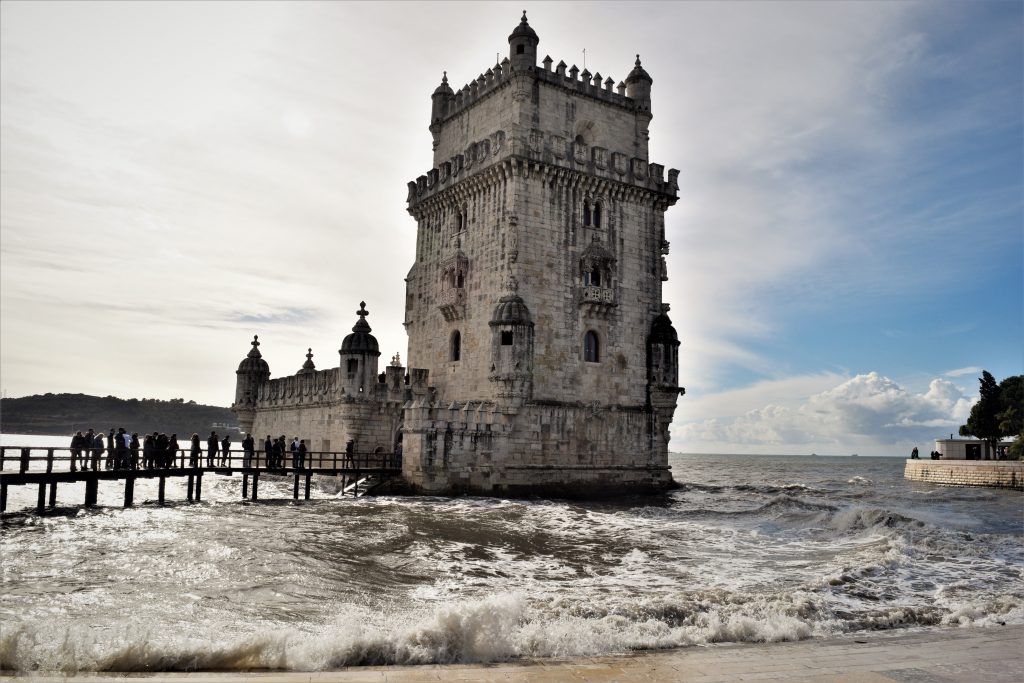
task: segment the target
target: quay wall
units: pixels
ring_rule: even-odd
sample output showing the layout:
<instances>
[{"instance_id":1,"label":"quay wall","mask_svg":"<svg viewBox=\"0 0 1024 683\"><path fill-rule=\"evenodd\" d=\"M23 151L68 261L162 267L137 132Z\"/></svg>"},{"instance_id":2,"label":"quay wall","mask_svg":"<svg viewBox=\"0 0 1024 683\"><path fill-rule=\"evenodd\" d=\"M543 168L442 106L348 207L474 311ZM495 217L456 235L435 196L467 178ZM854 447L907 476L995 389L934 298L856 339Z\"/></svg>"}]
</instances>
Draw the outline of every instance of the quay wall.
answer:
<instances>
[{"instance_id":1,"label":"quay wall","mask_svg":"<svg viewBox=\"0 0 1024 683\"><path fill-rule=\"evenodd\" d=\"M1012 489L1024 492L1024 461L1015 461L917 460L907 459L903 476L908 479L944 485L963 486L980 486Z\"/></svg>"}]
</instances>

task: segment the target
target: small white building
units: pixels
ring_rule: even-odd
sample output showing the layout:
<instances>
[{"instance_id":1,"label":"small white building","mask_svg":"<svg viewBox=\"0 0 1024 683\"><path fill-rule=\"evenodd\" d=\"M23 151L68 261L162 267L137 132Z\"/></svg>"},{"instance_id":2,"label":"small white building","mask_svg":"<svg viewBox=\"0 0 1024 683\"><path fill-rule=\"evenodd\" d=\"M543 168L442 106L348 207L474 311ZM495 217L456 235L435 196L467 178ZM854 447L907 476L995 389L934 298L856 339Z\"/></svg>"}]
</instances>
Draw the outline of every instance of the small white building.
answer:
<instances>
[{"instance_id":1,"label":"small white building","mask_svg":"<svg viewBox=\"0 0 1024 683\"><path fill-rule=\"evenodd\" d=\"M992 450L987 442L975 439L935 439L935 451L939 453L942 459L947 460L1000 460L1005 459L1011 442L999 443L994 456Z\"/></svg>"}]
</instances>

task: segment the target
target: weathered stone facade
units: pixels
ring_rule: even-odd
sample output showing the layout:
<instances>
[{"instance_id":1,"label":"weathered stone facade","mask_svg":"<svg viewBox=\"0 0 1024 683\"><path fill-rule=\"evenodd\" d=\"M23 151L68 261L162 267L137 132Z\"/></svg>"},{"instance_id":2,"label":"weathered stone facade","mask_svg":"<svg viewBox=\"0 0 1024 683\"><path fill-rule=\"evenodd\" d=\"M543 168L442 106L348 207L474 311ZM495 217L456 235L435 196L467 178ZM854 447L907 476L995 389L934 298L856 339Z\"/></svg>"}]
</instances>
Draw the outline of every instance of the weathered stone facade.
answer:
<instances>
[{"instance_id":1,"label":"weathered stone facade","mask_svg":"<svg viewBox=\"0 0 1024 683\"><path fill-rule=\"evenodd\" d=\"M661 489L672 483L667 464L668 431L678 396L678 340L661 297L666 268L665 211L677 201L678 172L648 161L652 79L637 60L628 77L613 90L614 81L546 58L537 66L538 38L524 15L509 38L510 55L456 93L444 78L432 96L433 169L408 184L408 210L417 222L416 259L407 277L406 313L409 383L383 390L367 375L361 394L342 384L342 369L275 381L240 366L236 407L243 425L251 413L256 434L296 431L271 425L295 425L299 433L325 433L328 444L343 443L355 432L370 433L374 405L388 429L401 430L404 480L414 490L429 493L472 492L505 495L537 494L596 495ZM401 370L388 367L387 388Z\"/></svg>"}]
</instances>

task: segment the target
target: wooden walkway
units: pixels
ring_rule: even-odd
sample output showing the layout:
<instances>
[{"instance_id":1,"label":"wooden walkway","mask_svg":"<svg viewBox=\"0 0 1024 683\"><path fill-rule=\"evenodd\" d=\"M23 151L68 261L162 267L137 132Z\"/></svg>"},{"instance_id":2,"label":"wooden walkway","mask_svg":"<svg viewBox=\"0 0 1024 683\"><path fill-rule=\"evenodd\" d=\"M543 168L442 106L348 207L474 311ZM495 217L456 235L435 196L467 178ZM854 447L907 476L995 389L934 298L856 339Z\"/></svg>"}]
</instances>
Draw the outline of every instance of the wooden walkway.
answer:
<instances>
[{"instance_id":1,"label":"wooden walkway","mask_svg":"<svg viewBox=\"0 0 1024 683\"><path fill-rule=\"evenodd\" d=\"M260 478L267 475L293 477L292 498L298 501L301 489L305 500L310 498L311 479L314 475L342 477L341 495L350 492L355 496L365 493L388 478L401 474L401 457L391 453L308 452L301 467L296 467L290 453L283 458L284 467L267 468L265 454L258 453L249 460L242 451L232 451L225 459L215 454L211 466L205 451L194 465L188 451L178 450L166 467L144 469L132 463L130 467L106 469L108 461L112 465L118 458L105 451L97 457L86 458L96 469L80 469L68 448L0 447L0 513L6 512L9 486L26 485L38 487L36 511L41 514L56 506L58 484L85 482L85 498L83 504L87 507L96 506L100 481L116 481L124 483L123 502L125 507L133 506L135 481L142 479L158 479L158 503L165 504L166 481L170 478L187 478L187 501L201 501L204 475L232 476L236 473L242 474L241 499L258 500Z\"/></svg>"}]
</instances>

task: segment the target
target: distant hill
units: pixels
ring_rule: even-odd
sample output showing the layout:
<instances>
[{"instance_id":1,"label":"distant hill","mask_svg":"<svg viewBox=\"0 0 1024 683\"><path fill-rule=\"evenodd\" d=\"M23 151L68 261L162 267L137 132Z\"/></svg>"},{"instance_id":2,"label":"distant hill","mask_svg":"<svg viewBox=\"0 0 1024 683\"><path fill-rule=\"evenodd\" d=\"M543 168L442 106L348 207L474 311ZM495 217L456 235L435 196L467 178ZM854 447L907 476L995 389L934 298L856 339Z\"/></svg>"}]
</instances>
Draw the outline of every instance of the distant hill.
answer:
<instances>
[{"instance_id":1,"label":"distant hill","mask_svg":"<svg viewBox=\"0 0 1024 683\"><path fill-rule=\"evenodd\" d=\"M238 422L233 413L226 407L203 405L181 399L164 400L150 399L122 399L111 396L101 397L79 394L49 394L0 399L0 432L10 434L55 435L68 434L89 429L106 432L113 428L123 427L129 432L147 433L158 432L189 436L194 432L204 436L214 429L223 436L226 429L238 431Z\"/></svg>"}]
</instances>

